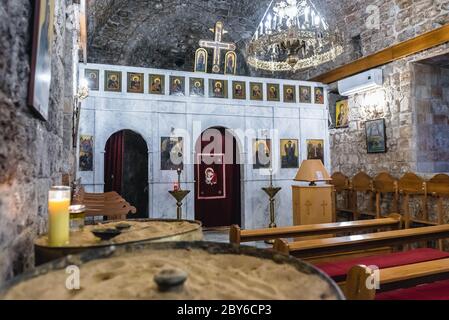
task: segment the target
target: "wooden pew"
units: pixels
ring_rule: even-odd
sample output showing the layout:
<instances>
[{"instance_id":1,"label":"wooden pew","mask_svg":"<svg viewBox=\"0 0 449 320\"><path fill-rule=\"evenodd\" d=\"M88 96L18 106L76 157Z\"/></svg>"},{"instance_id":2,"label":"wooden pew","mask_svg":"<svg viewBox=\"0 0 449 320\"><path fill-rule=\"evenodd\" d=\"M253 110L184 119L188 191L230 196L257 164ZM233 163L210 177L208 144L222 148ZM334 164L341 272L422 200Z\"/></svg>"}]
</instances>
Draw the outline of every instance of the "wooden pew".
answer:
<instances>
[{"instance_id":1,"label":"wooden pew","mask_svg":"<svg viewBox=\"0 0 449 320\"><path fill-rule=\"evenodd\" d=\"M420 290L427 287L428 291L432 292L432 287L436 281L444 279L445 281L441 285L447 288L446 300L449 296L449 267L449 258L436 260L377 270L370 269L369 266L359 265L352 267L348 273L344 290L347 299L352 300L372 300L376 298L376 293L380 291L386 291L398 288L410 288L410 289L401 290L397 296L410 294L414 286L420 283ZM365 283L374 284L374 280L379 282L379 290L374 286L367 286ZM428 296L429 299L437 299L442 297L434 296Z\"/></svg>"},{"instance_id":2,"label":"wooden pew","mask_svg":"<svg viewBox=\"0 0 449 320\"><path fill-rule=\"evenodd\" d=\"M334 223L318 224L283 227L261 229L245 230L241 230L238 225L232 225L230 229L229 239L231 244L239 244L242 242L259 241L276 239L281 238L294 238L298 237L328 234L333 234L345 232L349 233L383 228L396 229L400 229L402 225L401 215L397 214L390 214L387 218Z\"/></svg>"},{"instance_id":3,"label":"wooden pew","mask_svg":"<svg viewBox=\"0 0 449 320\"><path fill-rule=\"evenodd\" d=\"M359 172L351 179L350 183L352 208L353 216L354 220L358 220L360 218L361 214L359 207L358 198L359 193L363 195L368 194L369 197L368 202L368 208L362 214L374 217L376 215L373 204L373 198L374 192L373 181L371 177L364 172Z\"/></svg>"},{"instance_id":4,"label":"wooden pew","mask_svg":"<svg viewBox=\"0 0 449 320\"><path fill-rule=\"evenodd\" d=\"M396 179L392 177L388 172L382 172L376 176L373 180L373 187L375 191L376 195L376 217L379 218L383 216L382 211L382 206L381 202L382 198L387 195L391 195L392 199L392 206L390 209L392 214L394 212L399 212L398 201L398 183Z\"/></svg>"},{"instance_id":5,"label":"wooden pew","mask_svg":"<svg viewBox=\"0 0 449 320\"><path fill-rule=\"evenodd\" d=\"M389 231L374 233L350 236L298 241L289 243L284 239L276 239L274 245L274 250L284 254L290 254L298 257L307 259L333 254L343 254L351 251L372 249L382 247L389 247L422 241L428 241L449 238L449 224L435 226Z\"/></svg>"}]
</instances>

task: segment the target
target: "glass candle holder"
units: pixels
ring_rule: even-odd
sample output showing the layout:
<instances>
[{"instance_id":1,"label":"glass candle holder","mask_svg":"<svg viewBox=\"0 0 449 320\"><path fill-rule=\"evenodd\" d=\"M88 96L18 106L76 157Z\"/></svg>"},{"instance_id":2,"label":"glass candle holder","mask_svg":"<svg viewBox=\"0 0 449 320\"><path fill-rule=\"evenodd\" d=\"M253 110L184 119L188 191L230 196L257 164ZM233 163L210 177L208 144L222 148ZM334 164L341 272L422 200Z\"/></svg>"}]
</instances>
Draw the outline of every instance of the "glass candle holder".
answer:
<instances>
[{"instance_id":1,"label":"glass candle holder","mask_svg":"<svg viewBox=\"0 0 449 320\"><path fill-rule=\"evenodd\" d=\"M54 186L49 190L48 211L49 229L48 233L49 245L52 246L63 246L69 242L69 222L70 218L69 211L71 192L70 187L62 186Z\"/></svg>"}]
</instances>

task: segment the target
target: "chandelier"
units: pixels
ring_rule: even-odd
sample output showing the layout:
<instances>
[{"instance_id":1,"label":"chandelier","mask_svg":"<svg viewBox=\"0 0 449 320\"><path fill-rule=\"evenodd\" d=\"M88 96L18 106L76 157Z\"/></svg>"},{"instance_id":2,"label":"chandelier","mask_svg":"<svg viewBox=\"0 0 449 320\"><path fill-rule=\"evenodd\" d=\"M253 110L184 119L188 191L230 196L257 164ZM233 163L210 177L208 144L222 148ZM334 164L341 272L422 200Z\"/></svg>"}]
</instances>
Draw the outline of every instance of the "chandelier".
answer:
<instances>
[{"instance_id":1,"label":"chandelier","mask_svg":"<svg viewBox=\"0 0 449 320\"><path fill-rule=\"evenodd\" d=\"M309 0L272 0L254 35L247 48L247 61L253 68L274 71L295 71L317 66L334 59L344 51L338 34L330 31L328 25Z\"/></svg>"}]
</instances>

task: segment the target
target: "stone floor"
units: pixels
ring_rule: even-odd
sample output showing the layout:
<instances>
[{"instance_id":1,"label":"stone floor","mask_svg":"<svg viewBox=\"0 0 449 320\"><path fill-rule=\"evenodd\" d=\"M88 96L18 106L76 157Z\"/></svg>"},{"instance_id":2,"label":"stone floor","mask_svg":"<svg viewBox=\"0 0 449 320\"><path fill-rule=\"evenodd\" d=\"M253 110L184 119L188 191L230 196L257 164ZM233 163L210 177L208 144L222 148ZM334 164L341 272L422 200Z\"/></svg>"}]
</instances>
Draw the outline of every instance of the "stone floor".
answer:
<instances>
[{"instance_id":1,"label":"stone floor","mask_svg":"<svg viewBox=\"0 0 449 320\"><path fill-rule=\"evenodd\" d=\"M204 236L204 241L213 242L225 243L229 243L229 229L210 230L206 229L202 231ZM259 248L269 248L272 246L267 244L266 244L262 241L258 241L254 242L248 242L244 243L244 245L249 246L251 246Z\"/></svg>"}]
</instances>

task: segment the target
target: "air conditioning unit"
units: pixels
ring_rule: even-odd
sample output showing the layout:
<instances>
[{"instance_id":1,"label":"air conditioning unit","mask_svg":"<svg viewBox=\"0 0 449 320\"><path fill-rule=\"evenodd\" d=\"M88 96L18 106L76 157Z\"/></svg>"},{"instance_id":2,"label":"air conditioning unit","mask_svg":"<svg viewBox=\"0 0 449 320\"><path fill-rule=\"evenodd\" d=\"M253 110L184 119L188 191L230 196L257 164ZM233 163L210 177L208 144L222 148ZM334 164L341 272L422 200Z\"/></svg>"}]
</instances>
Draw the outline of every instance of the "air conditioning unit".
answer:
<instances>
[{"instance_id":1,"label":"air conditioning unit","mask_svg":"<svg viewBox=\"0 0 449 320\"><path fill-rule=\"evenodd\" d=\"M383 76L382 69L371 69L371 70L364 72L342 80L338 81L338 88L339 94L343 96L347 96L373 89L382 87L383 83Z\"/></svg>"}]
</instances>

